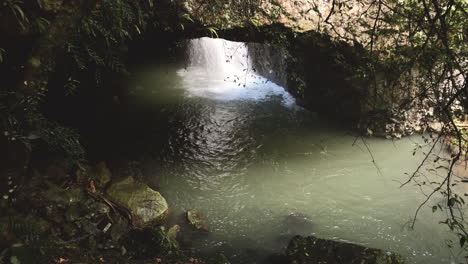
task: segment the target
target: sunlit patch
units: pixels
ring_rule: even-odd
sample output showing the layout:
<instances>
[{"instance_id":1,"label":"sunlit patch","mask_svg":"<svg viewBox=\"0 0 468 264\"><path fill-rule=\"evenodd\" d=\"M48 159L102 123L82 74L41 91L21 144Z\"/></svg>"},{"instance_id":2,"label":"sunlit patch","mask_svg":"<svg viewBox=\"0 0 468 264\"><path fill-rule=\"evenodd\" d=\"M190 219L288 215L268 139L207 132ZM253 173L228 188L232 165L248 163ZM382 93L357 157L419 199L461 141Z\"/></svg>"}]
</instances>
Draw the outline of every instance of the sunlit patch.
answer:
<instances>
[{"instance_id":1,"label":"sunlit patch","mask_svg":"<svg viewBox=\"0 0 468 264\"><path fill-rule=\"evenodd\" d=\"M283 104L291 107L295 105L295 100L284 88L255 73L249 56L247 47L245 43L228 41L221 39L202 38L191 40L188 46L189 54L189 66L185 69L178 70L178 74L183 80L183 86L190 96L195 96L219 100L229 101L236 100L249 100L258 101L267 99L273 96L280 96Z\"/></svg>"}]
</instances>

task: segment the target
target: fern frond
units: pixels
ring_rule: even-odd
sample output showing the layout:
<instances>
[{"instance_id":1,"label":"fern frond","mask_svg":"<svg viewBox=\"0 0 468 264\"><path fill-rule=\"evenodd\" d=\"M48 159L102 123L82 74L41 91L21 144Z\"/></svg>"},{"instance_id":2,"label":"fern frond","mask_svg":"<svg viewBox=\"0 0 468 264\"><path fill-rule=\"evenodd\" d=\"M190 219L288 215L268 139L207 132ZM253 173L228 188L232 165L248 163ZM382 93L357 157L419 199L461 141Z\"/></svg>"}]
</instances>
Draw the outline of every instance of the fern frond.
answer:
<instances>
[{"instance_id":1,"label":"fern frond","mask_svg":"<svg viewBox=\"0 0 468 264\"><path fill-rule=\"evenodd\" d=\"M207 28L210 33L211 33L211 37L214 37L219 38L219 36L217 32L218 29L215 27L209 27Z\"/></svg>"}]
</instances>

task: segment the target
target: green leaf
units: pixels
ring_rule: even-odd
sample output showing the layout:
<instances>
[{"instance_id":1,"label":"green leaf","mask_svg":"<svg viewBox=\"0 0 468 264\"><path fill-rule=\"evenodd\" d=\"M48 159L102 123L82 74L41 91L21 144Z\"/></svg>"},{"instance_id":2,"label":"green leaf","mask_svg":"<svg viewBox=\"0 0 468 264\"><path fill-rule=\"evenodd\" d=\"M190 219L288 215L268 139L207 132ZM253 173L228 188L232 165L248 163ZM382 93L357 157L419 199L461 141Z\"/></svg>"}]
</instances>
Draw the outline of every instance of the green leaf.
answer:
<instances>
[{"instance_id":1,"label":"green leaf","mask_svg":"<svg viewBox=\"0 0 468 264\"><path fill-rule=\"evenodd\" d=\"M258 27L260 25L260 21L254 18L250 18L249 21L250 23L256 27Z\"/></svg>"},{"instance_id":2,"label":"green leaf","mask_svg":"<svg viewBox=\"0 0 468 264\"><path fill-rule=\"evenodd\" d=\"M219 36L217 32L218 29L215 27L209 27L208 29L210 32L212 37L215 36L217 38L219 38Z\"/></svg>"},{"instance_id":3,"label":"green leaf","mask_svg":"<svg viewBox=\"0 0 468 264\"><path fill-rule=\"evenodd\" d=\"M437 211L437 206L433 206L432 209L432 211L433 213Z\"/></svg>"},{"instance_id":4,"label":"green leaf","mask_svg":"<svg viewBox=\"0 0 468 264\"><path fill-rule=\"evenodd\" d=\"M190 15L186 13L182 15L183 18L193 23L194 23L194 21L190 16Z\"/></svg>"},{"instance_id":5,"label":"green leaf","mask_svg":"<svg viewBox=\"0 0 468 264\"><path fill-rule=\"evenodd\" d=\"M141 35L141 31L139 27L136 25L134 25L135 28L138 34Z\"/></svg>"},{"instance_id":6,"label":"green leaf","mask_svg":"<svg viewBox=\"0 0 468 264\"><path fill-rule=\"evenodd\" d=\"M13 9L15 13L19 15L22 21L26 21L26 17L24 12L21 7L15 4L14 6L13 4Z\"/></svg>"}]
</instances>

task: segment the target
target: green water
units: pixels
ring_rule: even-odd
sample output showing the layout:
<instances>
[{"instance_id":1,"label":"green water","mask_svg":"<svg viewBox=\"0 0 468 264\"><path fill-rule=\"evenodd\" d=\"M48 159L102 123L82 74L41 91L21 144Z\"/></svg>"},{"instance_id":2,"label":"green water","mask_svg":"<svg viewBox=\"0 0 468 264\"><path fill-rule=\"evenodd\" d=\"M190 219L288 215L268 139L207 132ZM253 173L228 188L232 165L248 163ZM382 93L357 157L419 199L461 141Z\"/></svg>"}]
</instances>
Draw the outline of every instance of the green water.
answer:
<instances>
[{"instance_id":1,"label":"green water","mask_svg":"<svg viewBox=\"0 0 468 264\"><path fill-rule=\"evenodd\" d=\"M394 141L371 138L357 139L335 124L318 119L316 115L291 104L281 98L287 95L274 92L253 96L243 96L226 100L192 91L184 79L188 77L176 66L145 68L130 86L134 87L130 105L143 108L148 121L154 115L156 124L162 117L167 122L163 128L150 123L154 130L154 138L143 143L148 151L142 165L146 181L160 190L167 199L176 216L190 209L198 209L206 218L210 227L210 235L192 242L194 247L223 251L236 263L248 262L285 247L290 237L295 234L308 235L351 242L397 252L408 258L408 263L450 263L459 253L457 248L450 250L446 245L446 240L456 239L440 221L447 217L441 212L432 213L431 206L442 199L436 196L420 212L414 231L408 228L417 207L425 198L423 192L428 193L429 189L422 189L411 184L404 188L399 185L409 177L404 173L412 173L422 158L422 150L413 156L414 147L424 144L421 135ZM428 178L437 180L445 171L423 169ZM206 79L201 88L209 86Z\"/></svg>"},{"instance_id":2,"label":"green water","mask_svg":"<svg viewBox=\"0 0 468 264\"><path fill-rule=\"evenodd\" d=\"M190 245L206 253L221 251L230 258L232 263L255 263L271 253L283 249L294 234L309 235L350 242L400 253L411 263L456 263L460 259L458 247L448 248L446 242L451 239L458 241L445 225L438 224L448 216L443 212L432 212L431 207L443 198L436 194L421 211L413 231L410 226L416 209L430 190L410 184L403 188L399 187L417 167L427 146L420 135L394 141L374 138L356 138L339 126L295 105L294 100L284 89L257 76L251 76L241 84L201 67L182 67L178 65L162 65L141 68L129 84L130 94L128 106L134 129L133 148L141 152L141 164L144 180L164 194L176 217L188 210L196 209L206 218L211 234L192 240ZM431 162L422 169L428 182L440 180L445 171L435 169ZM413 150L419 146L423 147L413 156Z\"/></svg>"}]
</instances>

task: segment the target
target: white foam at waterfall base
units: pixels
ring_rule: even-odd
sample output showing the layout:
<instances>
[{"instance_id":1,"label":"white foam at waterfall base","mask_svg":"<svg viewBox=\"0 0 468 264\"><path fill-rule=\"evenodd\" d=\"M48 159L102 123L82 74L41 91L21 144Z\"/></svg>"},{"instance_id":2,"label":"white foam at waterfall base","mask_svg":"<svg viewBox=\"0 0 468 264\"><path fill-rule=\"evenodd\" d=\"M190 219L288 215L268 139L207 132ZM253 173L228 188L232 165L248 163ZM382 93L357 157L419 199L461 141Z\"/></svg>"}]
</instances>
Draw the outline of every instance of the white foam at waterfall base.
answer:
<instances>
[{"instance_id":1,"label":"white foam at waterfall base","mask_svg":"<svg viewBox=\"0 0 468 264\"><path fill-rule=\"evenodd\" d=\"M229 101L234 100L250 100L259 101L267 99L273 96L280 96L284 105L289 106L295 106L295 100L284 88L255 73L248 51L246 43L229 41L222 39L201 38L191 40L188 45L188 67L178 71L178 75L182 77L183 83L183 88L192 96L196 96L219 100Z\"/></svg>"}]
</instances>

